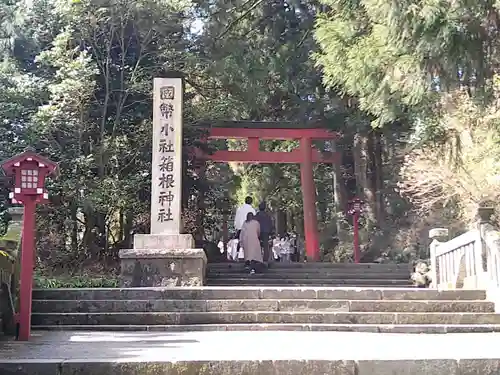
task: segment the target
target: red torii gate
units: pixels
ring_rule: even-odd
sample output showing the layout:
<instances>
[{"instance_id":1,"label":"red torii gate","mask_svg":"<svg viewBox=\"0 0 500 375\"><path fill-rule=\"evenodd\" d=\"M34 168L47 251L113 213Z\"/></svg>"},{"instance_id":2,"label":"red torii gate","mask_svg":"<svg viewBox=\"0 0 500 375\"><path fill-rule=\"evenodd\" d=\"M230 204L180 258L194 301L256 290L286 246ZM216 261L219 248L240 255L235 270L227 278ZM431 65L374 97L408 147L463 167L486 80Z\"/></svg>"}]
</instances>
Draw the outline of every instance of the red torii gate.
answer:
<instances>
[{"instance_id":1,"label":"red torii gate","mask_svg":"<svg viewBox=\"0 0 500 375\"><path fill-rule=\"evenodd\" d=\"M307 260L312 261L318 261L320 256L316 207L316 190L313 175L313 163L339 163L339 156L336 152L325 155L312 146L312 140L333 140L339 138L339 134L328 130L318 124L307 125L290 122L263 122L241 121L220 121L213 123L200 123L199 125L208 128L208 139L247 139L247 151L235 151L219 150L205 157L215 162L268 163L290 163L301 164L301 183L303 196L304 226ZM260 150L260 140L300 140L300 148L287 152L269 152Z\"/></svg>"}]
</instances>

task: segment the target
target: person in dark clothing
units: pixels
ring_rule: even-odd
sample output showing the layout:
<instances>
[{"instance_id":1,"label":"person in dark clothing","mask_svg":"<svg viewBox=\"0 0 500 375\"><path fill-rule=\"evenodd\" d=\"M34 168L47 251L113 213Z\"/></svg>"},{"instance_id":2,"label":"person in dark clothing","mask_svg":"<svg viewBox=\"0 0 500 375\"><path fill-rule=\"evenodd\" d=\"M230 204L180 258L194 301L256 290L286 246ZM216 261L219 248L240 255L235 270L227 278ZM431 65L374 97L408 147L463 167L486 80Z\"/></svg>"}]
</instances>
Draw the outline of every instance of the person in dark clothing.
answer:
<instances>
[{"instance_id":1,"label":"person in dark clothing","mask_svg":"<svg viewBox=\"0 0 500 375\"><path fill-rule=\"evenodd\" d=\"M259 203L259 210L254 219L259 222L260 226L260 238L261 244L263 251L263 259L265 263L269 262L271 257L269 245L269 240L271 235L274 231L274 228L272 220L270 216L266 211L266 206L265 202Z\"/></svg>"}]
</instances>

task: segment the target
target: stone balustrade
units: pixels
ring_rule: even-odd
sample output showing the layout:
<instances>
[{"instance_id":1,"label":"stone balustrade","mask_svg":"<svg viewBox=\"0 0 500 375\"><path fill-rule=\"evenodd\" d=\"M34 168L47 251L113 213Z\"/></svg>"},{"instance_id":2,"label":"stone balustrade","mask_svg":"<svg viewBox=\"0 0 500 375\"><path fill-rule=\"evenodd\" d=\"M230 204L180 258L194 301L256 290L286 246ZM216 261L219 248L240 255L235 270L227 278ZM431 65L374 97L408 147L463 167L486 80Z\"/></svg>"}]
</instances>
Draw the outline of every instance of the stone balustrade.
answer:
<instances>
[{"instance_id":1,"label":"stone balustrade","mask_svg":"<svg viewBox=\"0 0 500 375\"><path fill-rule=\"evenodd\" d=\"M448 241L444 242L443 239L447 237L448 231L442 228L438 228L430 231L429 235L433 240L430 247L431 257L431 266L433 274L433 280L432 285L441 288L449 289L462 288L476 288L483 271L481 266L482 242L479 230L473 230L465 233Z\"/></svg>"},{"instance_id":2,"label":"stone balustrade","mask_svg":"<svg viewBox=\"0 0 500 375\"><path fill-rule=\"evenodd\" d=\"M492 298L500 300L500 231L491 223L491 218L494 213L494 208L478 208L478 219L476 228L448 241L448 230L443 228L432 229L428 234L432 241L430 247L432 275L432 286L441 289L486 289Z\"/></svg>"}]
</instances>

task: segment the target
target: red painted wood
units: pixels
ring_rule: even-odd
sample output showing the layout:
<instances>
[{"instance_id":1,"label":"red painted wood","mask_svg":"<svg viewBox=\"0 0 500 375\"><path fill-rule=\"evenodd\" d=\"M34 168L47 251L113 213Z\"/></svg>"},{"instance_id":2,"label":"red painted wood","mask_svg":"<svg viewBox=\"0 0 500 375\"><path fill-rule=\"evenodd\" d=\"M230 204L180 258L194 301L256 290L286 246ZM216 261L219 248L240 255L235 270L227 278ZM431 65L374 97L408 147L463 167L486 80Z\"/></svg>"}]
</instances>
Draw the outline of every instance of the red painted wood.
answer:
<instances>
[{"instance_id":1,"label":"red painted wood","mask_svg":"<svg viewBox=\"0 0 500 375\"><path fill-rule=\"evenodd\" d=\"M273 152L261 151L257 152L243 151L217 151L210 155L205 155L206 158L216 162L230 162L253 163L294 163L299 164L302 162L303 158L299 150L294 150L289 152ZM312 150L312 163L335 163L339 161L339 156L336 152L328 157L323 157L320 152L316 150ZM203 156L199 152L198 157Z\"/></svg>"},{"instance_id":2,"label":"red painted wood","mask_svg":"<svg viewBox=\"0 0 500 375\"><path fill-rule=\"evenodd\" d=\"M309 261L317 261L320 259L316 206L316 190L313 175L312 144L310 139L306 138L302 138L300 142L300 154L302 155L301 172L301 180L303 199L304 223L305 240L307 259Z\"/></svg>"},{"instance_id":3,"label":"red painted wood","mask_svg":"<svg viewBox=\"0 0 500 375\"><path fill-rule=\"evenodd\" d=\"M264 129L232 128L211 128L209 131L209 138L229 139L252 138L282 140L293 139L299 139L304 137L314 139L334 139L339 138L339 134L335 132L332 132L326 129L317 128L305 129Z\"/></svg>"},{"instance_id":4,"label":"red painted wood","mask_svg":"<svg viewBox=\"0 0 500 375\"><path fill-rule=\"evenodd\" d=\"M258 138L249 138L248 141L247 145L247 149L249 153L258 153L260 150L260 139Z\"/></svg>"},{"instance_id":5,"label":"red painted wood","mask_svg":"<svg viewBox=\"0 0 500 375\"><path fill-rule=\"evenodd\" d=\"M35 246L35 222L36 196L27 196L23 199L24 209L22 239L20 288L19 337L19 341L28 341L30 337L31 323L32 293Z\"/></svg>"}]
</instances>

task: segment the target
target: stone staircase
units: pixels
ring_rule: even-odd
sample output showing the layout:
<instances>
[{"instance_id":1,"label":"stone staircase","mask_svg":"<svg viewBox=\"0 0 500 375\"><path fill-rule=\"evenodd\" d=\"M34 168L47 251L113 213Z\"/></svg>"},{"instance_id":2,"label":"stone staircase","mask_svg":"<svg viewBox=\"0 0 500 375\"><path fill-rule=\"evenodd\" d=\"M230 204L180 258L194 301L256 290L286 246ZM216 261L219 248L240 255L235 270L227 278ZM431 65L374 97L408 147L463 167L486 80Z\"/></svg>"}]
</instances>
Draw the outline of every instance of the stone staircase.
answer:
<instances>
[{"instance_id":1,"label":"stone staircase","mask_svg":"<svg viewBox=\"0 0 500 375\"><path fill-rule=\"evenodd\" d=\"M338 286L372 286L383 287L410 286L410 273L408 264L374 264L364 263L360 264L348 263L271 263L269 267L264 273L252 275L245 271L243 263L231 263L212 263L207 266L207 284L211 286Z\"/></svg>"},{"instance_id":2,"label":"stone staircase","mask_svg":"<svg viewBox=\"0 0 500 375\"><path fill-rule=\"evenodd\" d=\"M490 332L500 332L500 314L496 314L494 303L486 301L486 291L476 290L441 291L408 287L408 267L393 265L367 265L275 264L264 274L250 276L244 273L242 264L211 264L208 270L208 280L211 286L178 288L76 289L55 289L35 290L33 294L33 340L26 345L14 342L0 347L0 374L40 374L81 375L100 374L120 375L131 374L184 374L228 375L238 373L251 375L322 374L350 375L407 374L480 375L497 373L500 366L498 351L500 335ZM476 332L472 335L443 335L438 333L457 333ZM407 335L412 333L425 333L431 335Z\"/></svg>"},{"instance_id":3,"label":"stone staircase","mask_svg":"<svg viewBox=\"0 0 500 375\"><path fill-rule=\"evenodd\" d=\"M48 330L131 331L164 331L171 332L194 331L265 331L271 330L294 331L333 331L431 333L466 332L487 332L500 331L500 314L494 314L494 304L486 300L486 292L475 290L439 291L427 289L404 288L292 287L194 287L186 288L72 289L34 290L32 323L34 329Z\"/></svg>"}]
</instances>

